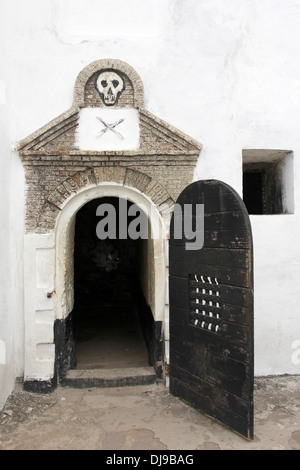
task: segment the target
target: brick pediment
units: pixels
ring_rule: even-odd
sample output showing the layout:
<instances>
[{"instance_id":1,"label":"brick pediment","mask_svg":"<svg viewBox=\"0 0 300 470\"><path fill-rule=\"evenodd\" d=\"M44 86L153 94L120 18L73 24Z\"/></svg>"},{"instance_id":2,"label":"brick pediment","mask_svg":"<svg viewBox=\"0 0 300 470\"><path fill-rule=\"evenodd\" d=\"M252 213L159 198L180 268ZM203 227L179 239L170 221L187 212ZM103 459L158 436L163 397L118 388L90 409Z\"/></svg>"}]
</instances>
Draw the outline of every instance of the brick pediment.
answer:
<instances>
[{"instance_id":1,"label":"brick pediment","mask_svg":"<svg viewBox=\"0 0 300 470\"><path fill-rule=\"evenodd\" d=\"M78 181L86 186L108 182L111 173L116 178L118 172L126 172L126 180L115 184L130 185L134 184L137 190L141 192L140 182L155 182L157 188L174 201L187 184L192 183L194 170L202 145L182 132L151 113L145 108L143 84L138 74L127 64L118 60L108 59L94 62L88 66L78 75L74 89L74 98L71 108L17 144L19 153L25 169L27 189L26 202L26 228L28 232L53 230L60 208L59 204L60 198L66 195ZM146 195L156 204L157 195L150 193ZM90 180L87 175L96 178L96 182ZM110 168L119 169L111 172Z\"/></svg>"},{"instance_id":2,"label":"brick pediment","mask_svg":"<svg viewBox=\"0 0 300 470\"><path fill-rule=\"evenodd\" d=\"M105 60L95 62L82 71L79 75L75 85L74 100L71 108L20 142L18 148L20 154L42 154L79 152L110 152L109 143L105 149L101 148L101 138L89 148L87 143L83 149L78 142L78 132L80 124L80 116L85 109L95 114L106 112L118 111L120 116L130 109L136 110L139 129L139 142L135 147L129 148L120 145L116 148L112 145L111 152L120 151L125 153L162 154L188 154L193 153L198 155L201 150L202 145L176 128L168 124L151 113L144 108L143 87L140 77L130 66L120 61ZM113 105L106 105L101 99L101 95L97 87L102 74L106 79L101 82L106 83L109 79L109 73L112 78L119 76L123 81L124 90L120 94ZM109 130L104 136L110 135L115 137ZM96 147L99 141L99 148Z\"/></svg>"},{"instance_id":3,"label":"brick pediment","mask_svg":"<svg viewBox=\"0 0 300 470\"><path fill-rule=\"evenodd\" d=\"M179 154L194 154L198 155L201 151L202 145L149 112L145 109L138 111L139 115L140 135L140 142L138 148L131 150L117 150L127 154ZM82 150L76 147L76 130L78 129L80 108L72 108L30 136L19 143L18 149L21 156L30 154L73 153L103 153L102 149L98 151L94 149L90 150L86 149ZM105 150L106 155L110 150ZM110 151L113 155L115 150Z\"/></svg>"}]
</instances>

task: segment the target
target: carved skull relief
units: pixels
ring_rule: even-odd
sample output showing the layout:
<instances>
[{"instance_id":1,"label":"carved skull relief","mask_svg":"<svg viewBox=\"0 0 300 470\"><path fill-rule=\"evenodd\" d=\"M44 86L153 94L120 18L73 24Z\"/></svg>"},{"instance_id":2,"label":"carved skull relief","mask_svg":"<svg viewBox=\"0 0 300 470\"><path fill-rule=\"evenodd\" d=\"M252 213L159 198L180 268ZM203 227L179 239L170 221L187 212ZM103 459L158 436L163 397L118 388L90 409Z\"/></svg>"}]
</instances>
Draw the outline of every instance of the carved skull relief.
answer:
<instances>
[{"instance_id":1,"label":"carved skull relief","mask_svg":"<svg viewBox=\"0 0 300 470\"><path fill-rule=\"evenodd\" d=\"M125 83L122 77L113 71L105 71L100 73L96 81L96 87L101 97L103 102L106 106L110 106L115 104L118 98L125 89Z\"/></svg>"}]
</instances>

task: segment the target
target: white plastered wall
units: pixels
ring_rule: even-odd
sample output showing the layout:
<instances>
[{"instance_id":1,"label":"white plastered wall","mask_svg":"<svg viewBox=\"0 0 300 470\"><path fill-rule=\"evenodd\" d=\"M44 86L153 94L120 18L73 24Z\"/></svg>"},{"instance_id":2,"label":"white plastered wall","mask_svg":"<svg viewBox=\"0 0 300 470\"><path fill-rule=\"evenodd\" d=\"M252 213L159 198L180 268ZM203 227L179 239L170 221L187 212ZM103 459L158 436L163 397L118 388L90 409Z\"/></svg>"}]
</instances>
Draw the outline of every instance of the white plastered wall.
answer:
<instances>
[{"instance_id":1,"label":"white plastered wall","mask_svg":"<svg viewBox=\"0 0 300 470\"><path fill-rule=\"evenodd\" d=\"M54 373L54 367L55 350L53 330L53 326L55 318L53 299L51 295L54 290L55 268L55 240L54 233L47 234L29 234L25 235L24 248L24 309L25 331L25 364L24 377L26 381L41 380L47 381L53 377Z\"/></svg>"},{"instance_id":2,"label":"white plastered wall","mask_svg":"<svg viewBox=\"0 0 300 470\"><path fill-rule=\"evenodd\" d=\"M242 195L242 149L278 149L294 151L294 215L251 216L254 241L255 289L255 375L300 373L300 326L299 303L300 254L299 250L300 218L299 214L300 190L299 144L300 0L131 0L130 15L127 0L114 0L108 3L113 9L114 15L102 15L109 5L103 0L1 0L0 5L2 23L0 31L1 50L0 79L0 144L1 232L0 317L2 362L0 366L0 407L11 390L16 376L21 376L24 370L23 265L23 242L25 197L24 174L18 157L10 150L13 145L68 109L72 103L73 88L78 73L88 64L99 59L113 57L129 63L140 75L144 84L147 109L203 144L194 179L215 178L230 184Z\"/></svg>"}]
</instances>

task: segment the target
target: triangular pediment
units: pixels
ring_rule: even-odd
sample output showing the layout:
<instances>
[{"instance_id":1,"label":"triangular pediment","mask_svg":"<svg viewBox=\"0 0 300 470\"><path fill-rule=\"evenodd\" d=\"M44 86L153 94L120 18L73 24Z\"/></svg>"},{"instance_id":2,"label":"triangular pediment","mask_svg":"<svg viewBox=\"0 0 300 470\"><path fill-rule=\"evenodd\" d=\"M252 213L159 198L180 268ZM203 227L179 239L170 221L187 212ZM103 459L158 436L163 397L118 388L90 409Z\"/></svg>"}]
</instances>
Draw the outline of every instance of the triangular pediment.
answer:
<instances>
[{"instance_id":1,"label":"triangular pediment","mask_svg":"<svg viewBox=\"0 0 300 470\"><path fill-rule=\"evenodd\" d=\"M73 144L75 136L75 130L78 124L79 109L71 109L50 122L20 142L19 143L18 148L19 152L39 152L44 153L48 151L70 150Z\"/></svg>"},{"instance_id":2,"label":"triangular pediment","mask_svg":"<svg viewBox=\"0 0 300 470\"><path fill-rule=\"evenodd\" d=\"M197 154L201 151L202 145L193 139L146 110L143 95L143 85L139 76L128 64L114 60L104 60L92 63L79 74L75 86L73 105L70 109L47 124L20 142L18 148L20 154L53 154L88 153L116 152L139 154ZM115 84L115 97L112 102L109 94L105 95L105 91L110 86L110 82Z\"/></svg>"},{"instance_id":3,"label":"triangular pediment","mask_svg":"<svg viewBox=\"0 0 300 470\"><path fill-rule=\"evenodd\" d=\"M160 119L149 112L144 110L140 112L140 124L142 137L141 142L141 148L150 147L156 152L163 153L191 152L198 153L202 150L202 145L176 128Z\"/></svg>"},{"instance_id":4,"label":"triangular pediment","mask_svg":"<svg viewBox=\"0 0 300 470\"><path fill-rule=\"evenodd\" d=\"M139 146L133 150L134 152L167 154L186 153L200 153L202 145L177 129L145 110L139 110L140 139ZM73 151L80 151L76 144L76 134L79 124L79 117L80 109L74 107L19 143L18 150L22 153L53 153L62 152L67 153ZM98 150L93 147L92 151ZM81 149L86 151L89 149ZM106 148L106 152L110 151ZM124 151L131 151L126 149Z\"/></svg>"}]
</instances>

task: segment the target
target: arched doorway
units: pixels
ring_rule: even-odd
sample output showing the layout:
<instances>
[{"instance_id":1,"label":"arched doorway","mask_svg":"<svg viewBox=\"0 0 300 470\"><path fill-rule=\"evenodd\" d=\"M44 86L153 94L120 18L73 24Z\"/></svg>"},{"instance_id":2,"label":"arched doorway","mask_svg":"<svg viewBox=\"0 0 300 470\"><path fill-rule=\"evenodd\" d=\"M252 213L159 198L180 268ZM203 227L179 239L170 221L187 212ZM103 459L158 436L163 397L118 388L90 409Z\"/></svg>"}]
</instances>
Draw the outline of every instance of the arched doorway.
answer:
<instances>
[{"instance_id":1,"label":"arched doorway","mask_svg":"<svg viewBox=\"0 0 300 470\"><path fill-rule=\"evenodd\" d=\"M58 362L57 367L60 383L75 386L99 384L108 385L112 383L98 371L124 370L125 381L113 381L114 385L118 384L143 383L162 375L163 326L165 321L167 280L166 239L166 230L163 219L159 211L149 198L134 189L112 183L86 188L68 201L63 208L57 223L56 232L56 332L56 338L62 338L61 346L56 342ZM100 240L95 235L98 220L96 209L103 204L109 204L116 209L117 220L120 202L139 208L145 215L148 226L148 236L142 239L120 238ZM129 378L126 369L141 368ZM133 218L129 215L126 228L130 229ZM147 366L151 368L151 373L147 370Z\"/></svg>"},{"instance_id":2,"label":"arched doorway","mask_svg":"<svg viewBox=\"0 0 300 470\"><path fill-rule=\"evenodd\" d=\"M57 364L66 362L66 344L69 340L70 316L74 305L73 260L75 220L77 211L92 199L105 196L127 198L136 204L144 204L148 210L154 209L150 217L152 233L161 235L147 244L147 254L143 282L143 292L151 313L153 336L161 338L162 334L158 325L165 326L164 349L166 372L168 368L168 302L166 294L168 282L166 239L170 218L168 213L181 191L192 181L195 167L202 148L201 144L151 113L145 108L143 83L140 76L128 63L115 59L100 59L89 64L79 73L74 86L73 103L69 109L18 143L18 152L23 163L26 177L26 230L24 242L24 310L25 334L24 383L27 389L51 390L57 386L57 378L62 368ZM97 84L101 73L117 73L124 86L114 103L107 105Z\"/></svg>"},{"instance_id":3,"label":"arched doorway","mask_svg":"<svg viewBox=\"0 0 300 470\"><path fill-rule=\"evenodd\" d=\"M113 197L105 197L98 199L94 199L81 208L76 215L74 254L74 295L73 328L77 369L104 369L136 367L147 367L151 362L143 329L145 322L144 317L147 306L141 286L144 266L144 258L147 248L147 241L137 233L136 240L119 232L120 211L128 213L133 205L130 201ZM134 216L120 218L127 225L122 229L128 233L128 228L134 220ZM97 231L97 224L102 224L107 230L102 234ZM107 223L109 210L115 220L111 219L111 233ZM147 223L147 216L142 212L143 222ZM99 217L96 212L100 210L103 216Z\"/></svg>"}]
</instances>

